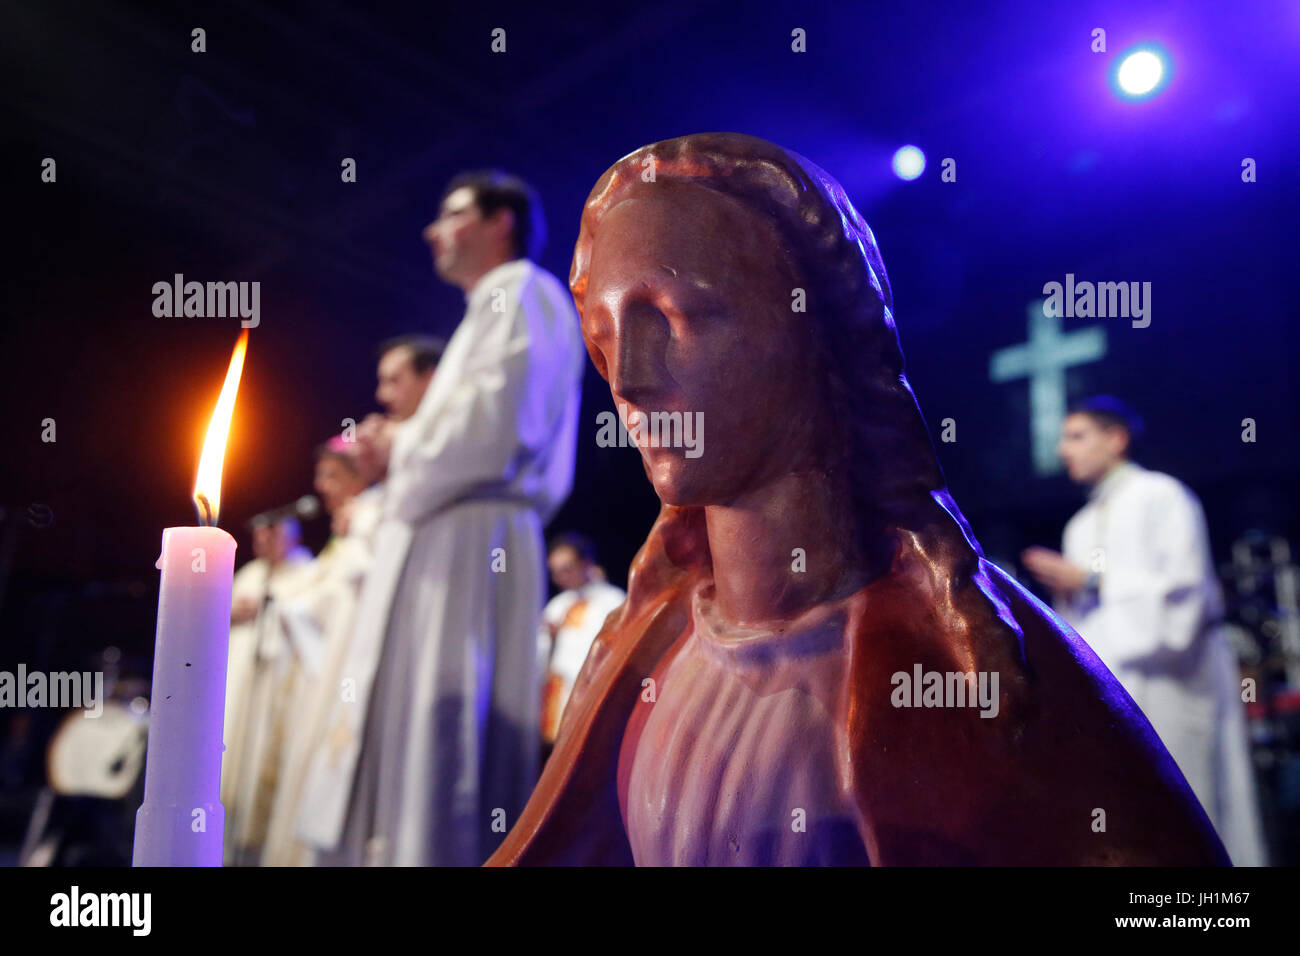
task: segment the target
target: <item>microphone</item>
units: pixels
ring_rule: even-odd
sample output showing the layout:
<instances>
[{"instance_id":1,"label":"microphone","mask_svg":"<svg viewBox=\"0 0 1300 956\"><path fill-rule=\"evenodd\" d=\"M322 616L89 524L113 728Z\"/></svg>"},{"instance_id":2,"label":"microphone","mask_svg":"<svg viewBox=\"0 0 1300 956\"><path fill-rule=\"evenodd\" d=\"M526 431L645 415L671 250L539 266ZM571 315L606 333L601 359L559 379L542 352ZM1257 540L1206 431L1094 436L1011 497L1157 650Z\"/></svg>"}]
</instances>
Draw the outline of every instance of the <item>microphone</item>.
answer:
<instances>
[{"instance_id":1,"label":"microphone","mask_svg":"<svg viewBox=\"0 0 1300 956\"><path fill-rule=\"evenodd\" d=\"M284 506L264 511L253 516L248 522L249 528L256 528L274 524L291 517L303 519L311 519L319 515L321 508L319 499L313 495L306 495L301 497L294 502Z\"/></svg>"}]
</instances>

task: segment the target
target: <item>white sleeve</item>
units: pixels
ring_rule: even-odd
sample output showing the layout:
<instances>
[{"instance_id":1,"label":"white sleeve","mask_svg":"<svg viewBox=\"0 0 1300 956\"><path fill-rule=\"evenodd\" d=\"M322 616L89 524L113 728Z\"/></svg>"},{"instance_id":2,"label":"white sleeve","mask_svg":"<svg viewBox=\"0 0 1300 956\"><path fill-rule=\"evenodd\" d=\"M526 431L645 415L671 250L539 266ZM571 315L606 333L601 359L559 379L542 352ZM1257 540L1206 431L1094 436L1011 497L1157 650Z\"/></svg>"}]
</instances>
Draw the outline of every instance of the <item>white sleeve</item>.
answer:
<instances>
[{"instance_id":1,"label":"white sleeve","mask_svg":"<svg viewBox=\"0 0 1300 956\"><path fill-rule=\"evenodd\" d=\"M1208 577L1210 565L1208 534L1202 509L1193 495L1181 486L1173 486L1153 497L1148 507L1144 538L1150 543L1141 565L1122 574L1101 574L1101 595L1108 626L1124 633L1125 657L1131 661L1160 652L1184 652L1191 646L1217 604L1216 583Z\"/></svg>"},{"instance_id":2,"label":"white sleeve","mask_svg":"<svg viewBox=\"0 0 1300 956\"><path fill-rule=\"evenodd\" d=\"M530 356L530 329L515 286L506 290L505 311L478 325L481 330L460 367L444 371L456 377L445 400L431 410L426 403L409 422L403 424L401 436L395 441L386 487L388 513L412 525L480 484L507 479L521 451L520 413L527 396Z\"/></svg>"}]
</instances>

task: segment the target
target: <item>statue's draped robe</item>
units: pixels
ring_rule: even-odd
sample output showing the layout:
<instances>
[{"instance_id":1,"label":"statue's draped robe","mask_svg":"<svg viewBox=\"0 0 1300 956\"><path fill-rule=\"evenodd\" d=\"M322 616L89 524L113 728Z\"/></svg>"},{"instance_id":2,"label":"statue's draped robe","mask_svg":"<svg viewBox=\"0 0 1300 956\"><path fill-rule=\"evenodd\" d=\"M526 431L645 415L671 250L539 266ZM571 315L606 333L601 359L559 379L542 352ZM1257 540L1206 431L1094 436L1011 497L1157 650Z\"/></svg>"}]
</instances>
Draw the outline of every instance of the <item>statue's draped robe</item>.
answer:
<instances>
[{"instance_id":1,"label":"statue's draped robe","mask_svg":"<svg viewBox=\"0 0 1300 956\"><path fill-rule=\"evenodd\" d=\"M868 857L856 825L852 799L837 773L835 713L848 660L845 637L848 601L832 603L783 626L782 630L729 627L714 610L711 587L698 586L692 591L690 632L661 660L651 677L655 700L642 700L631 719L619 762L620 800L633 857L638 865L867 865Z\"/></svg>"},{"instance_id":2,"label":"statue's draped robe","mask_svg":"<svg viewBox=\"0 0 1300 956\"><path fill-rule=\"evenodd\" d=\"M1223 598L1212 565L1204 514L1195 496L1174 478L1127 462L1110 473L1093 489L1088 504L1069 521L1064 534L1063 554L1077 565L1101 571L1099 592L1081 592L1060 607L1062 615L1074 626L1143 710L1206 810L1235 865L1264 865L1265 857L1237 662L1220 628Z\"/></svg>"},{"instance_id":3,"label":"statue's draped robe","mask_svg":"<svg viewBox=\"0 0 1300 956\"><path fill-rule=\"evenodd\" d=\"M337 703L348 733L311 763L307 784L313 804L304 835L323 850L322 863L414 865L477 865L502 838L501 825L515 819L537 777L540 680L535 639L546 588L542 527L567 496L572 483L583 354L578 322L570 297L559 281L527 260L515 260L489 271L470 292L466 312L414 417L400 426L393 446L371 570L361 600L345 678L355 681L355 695Z\"/></svg>"},{"instance_id":4,"label":"statue's draped robe","mask_svg":"<svg viewBox=\"0 0 1300 956\"><path fill-rule=\"evenodd\" d=\"M633 566L627 603L608 621L579 678L554 752L522 817L489 863L523 865L718 862L734 839L750 863L808 862L825 856L796 856L801 844L763 834L789 799L771 775L823 774L811 792L810 834L819 823L842 854L855 854L855 842L842 830L842 805L828 799L840 792L870 864L1076 865L1081 864L1202 865L1228 862L1211 824L1140 711L1077 634L997 567L969 552L971 572L954 576L947 569L964 563L949 537L898 530L893 566L843 604L810 610L808 620L843 613L844 663L836 666L839 688L829 695L805 636L772 639L767 677L739 692L745 668L733 669L722 692L749 696L749 708L729 717L712 711L703 688L678 699L670 656L694 640L690 595L710 585L711 569L686 530L700 516L668 507ZM721 768L702 762L667 781L635 772L663 743L663 736L643 737L645 722L672 728L678 742L702 733L690 748L726 766L736 743L749 737L759 753L770 706L751 706L780 671L783 685L819 688L793 712L807 734L828 736L797 749L781 734L779 758L756 765L769 776L762 784L746 781L744 762ZM891 706L892 675L920 664L925 671L999 672L999 717L982 718L977 708L910 709ZM724 797L716 782L740 783L772 804L744 839L767 841L756 848L698 817L694 832L669 834L647 809L661 792L694 813L704 785ZM657 672L667 682L647 701L645 680ZM935 493L945 512L960 515L946 494ZM648 715L663 702L675 713Z\"/></svg>"}]
</instances>

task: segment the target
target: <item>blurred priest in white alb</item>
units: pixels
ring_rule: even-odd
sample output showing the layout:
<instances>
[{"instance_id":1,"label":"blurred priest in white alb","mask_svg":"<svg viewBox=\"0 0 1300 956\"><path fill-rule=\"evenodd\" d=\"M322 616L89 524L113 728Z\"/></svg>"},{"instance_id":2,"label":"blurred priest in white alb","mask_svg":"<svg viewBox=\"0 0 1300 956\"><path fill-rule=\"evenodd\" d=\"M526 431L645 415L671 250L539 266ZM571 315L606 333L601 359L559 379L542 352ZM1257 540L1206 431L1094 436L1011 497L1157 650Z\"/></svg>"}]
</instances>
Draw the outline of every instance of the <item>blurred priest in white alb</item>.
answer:
<instances>
[{"instance_id":1,"label":"blurred priest in white alb","mask_svg":"<svg viewBox=\"0 0 1300 956\"><path fill-rule=\"evenodd\" d=\"M545 230L534 190L513 176L488 171L459 176L444 191L438 217L424 232L440 277L464 290L468 307L413 418L390 428L381 522L374 538L374 560L362 595L345 675L353 690L338 703L346 728L312 764L305 787L313 804L306 823L320 863L348 865L478 865L488 857L520 814L537 777L540 676L535 634L545 595L543 527L569 494L573 477L581 378L586 353L568 288L533 262Z\"/></svg>"},{"instance_id":2,"label":"blurred priest in white alb","mask_svg":"<svg viewBox=\"0 0 1300 956\"><path fill-rule=\"evenodd\" d=\"M446 343L435 337L413 334L384 341L376 351L378 385L375 396L386 412L368 416L355 428L331 439L317 450L315 487L331 520L331 539L315 562L315 582L281 606L281 615L295 646L306 648L304 678L293 685L280 742L274 792L262 855L263 866L302 866L316 863L316 848L298 835L304 817L311 833L312 798L306 787L307 770L321 752L332 745L336 733L348 731L331 723L339 718L335 702L349 691L350 684L344 670L349 659L358 604L371 563L374 536L381 514L384 476L377 451L387 421L402 422L414 415L432 379Z\"/></svg>"},{"instance_id":3,"label":"blurred priest in white alb","mask_svg":"<svg viewBox=\"0 0 1300 956\"><path fill-rule=\"evenodd\" d=\"M538 638L538 651L542 664L540 670L545 676L542 695L541 728L544 760L554 746L568 700L591 647L607 616L622 604L626 596L623 590L608 583L599 564L594 544L585 535L569 532L555 536L549 544L547 562L552 580L559 591L546 605Z\"/></svg>"},{"instance_id":4,"label":"blurred priest in white alb","mask_svg":"<svg viewBox=\"0 0 1300 956\"><path fill-rule=\"evenodd\" d=\"M250 522L253 556L234 574L224 717L221 798L227 814L224 835L224 861L227 866L255 864L264 836L268 794L263 773L271 740L268 729L279 706L280 655L286 650L281 628L280 602L299 591L309 578L313 555L301 542L301 530L297 517L282 508L268 515L259 515Z\"/></svg>"},{"instance_id":5,"label":"blurred priest in white alb","mask_svg":"<svg viewBox=\"0 0 1300 956\"><path fill-rule=\"evenodd\" d=\"M1059 451L1072 481L1089 487L1089 501L1066 525L1062 555L1045 548L1030 548L1021 556L1029 571L1052 590L1057 610L1085 639L1141 708L1183 773L1216 828L1234 864L1247 867L1266 864L1238 664L1222 630L1223 598L1213 567L1205 518L1199 500L1188 488L1169 475L1145 469L1131 460L1133 446L1142 434L1142 421L1124 402L1108 396L1095 396L1076 405L1064 421Z\"/></svg>"}]
</instances>

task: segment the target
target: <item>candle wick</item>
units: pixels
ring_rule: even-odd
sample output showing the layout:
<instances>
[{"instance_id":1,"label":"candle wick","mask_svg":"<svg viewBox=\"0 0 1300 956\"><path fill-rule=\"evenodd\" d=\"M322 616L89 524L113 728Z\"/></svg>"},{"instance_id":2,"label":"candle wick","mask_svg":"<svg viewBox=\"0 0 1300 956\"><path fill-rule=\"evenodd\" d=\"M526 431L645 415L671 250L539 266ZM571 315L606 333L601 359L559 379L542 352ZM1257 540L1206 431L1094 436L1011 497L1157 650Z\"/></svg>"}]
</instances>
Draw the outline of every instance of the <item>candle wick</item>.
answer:
<instances>
[{"instance_id":1,"label":"candle wick","mask_svg":"<svg viewBox=\"0 0 1300 956\"><path fill-rule=\"evenodd\" d=\"M203 526L211 526L215 523L211 505L206 495L202 493L197 493L195 497L200 525Z\"/></svg>"}]
</instances>

